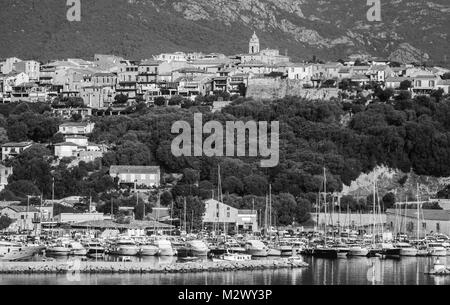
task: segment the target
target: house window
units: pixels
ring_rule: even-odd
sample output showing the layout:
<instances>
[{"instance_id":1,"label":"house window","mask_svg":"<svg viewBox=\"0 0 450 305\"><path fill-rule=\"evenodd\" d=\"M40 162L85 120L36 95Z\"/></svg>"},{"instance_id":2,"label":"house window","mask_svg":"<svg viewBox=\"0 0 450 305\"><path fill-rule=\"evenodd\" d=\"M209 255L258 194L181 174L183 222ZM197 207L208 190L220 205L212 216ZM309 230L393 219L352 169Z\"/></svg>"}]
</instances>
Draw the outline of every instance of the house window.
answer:
<instances>
[{"instance_id":1,"label":"house window","mask_svg":"<svg viewBox=\"0 0 450 305\"><path fill-rule=\"evenodd\" d=\"M422 229L426 229L426 224L424 221L422 224Z\"/></svg>"},{"instance_id":2,"label":"house window","mask_svg":"<svg viewBox=\"0 0 450 305\"><path fill-rule=\"evenodd\" d=\"M440 232L440 224L438 223L436 223L436 231L439 232Z\"/></svg>"},{"instance_id":3,"label":"house window","mask_svg":"<svg viewBox=\"0 0 450 305\"><path fill-rule=\"evenodd\" d=\"M230 218L230 212L227 212L227 218Z\"/></svg>"}]
</instances>

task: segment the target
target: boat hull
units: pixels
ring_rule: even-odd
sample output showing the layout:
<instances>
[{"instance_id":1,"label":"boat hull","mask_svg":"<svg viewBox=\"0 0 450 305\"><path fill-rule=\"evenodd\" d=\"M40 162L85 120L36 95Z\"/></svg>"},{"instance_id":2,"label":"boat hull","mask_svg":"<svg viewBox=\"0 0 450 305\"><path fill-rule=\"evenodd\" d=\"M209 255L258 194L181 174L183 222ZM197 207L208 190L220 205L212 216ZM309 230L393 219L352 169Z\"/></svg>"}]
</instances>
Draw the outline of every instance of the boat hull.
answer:
<instances>
[{"instance_id":1,"label":"boat hull","mask_svg":"<svg viewBox=\"0 0 450 305\"><path fill-rule=\"evenodd\" d=\"M268 250L266 249L256 249L250 248L245 252L250 255L254 257L267 257L268 255Z\"/></svg>"},{"instance_id":2,"label":"boat hull","mask_svg":"<svg viewBox=\"0 0 450 305\"><path fill-rule=\"evenodd\" d=\"M155 256L157 255L159 251L158 247L154 246L142 246L139 251L139 255L144 256Z\"/></svg>"},{"instance_id":3,"label":"boat hull","mask_svg":"<svg viewBox=\"0 0 450 305\"><path fill-rule=\"evenodd\" d=\"M19 249L10 249L10 251L4 251L6 252L1 251L0 256L0 261L15 261L29 258L34 256L34 254L38 253L38 249L34 247L22 247Z\"/></svg>"},{"instance_id":4,"label":"boat hull","mask_svg":"<svg viewBox=\"0 0 450 305\"><path fill-rule=\"evenodd\" d=\"M446 249L432 249L434 248L430 249L430 255L433 256L443 257L447 256L447 252Z\"/></svg>"},{"instance_id":5,"label":"boat hull","mask_svg":"<svg viewBox=\"0 0 450 305\"><path fill-rule=\"evenodd\" d=\"M355 248L350 248L349 251L348 255L350 256L357 257L367 257L369 253L369 250L366 248L357 247Z\"/></svg>"},{"instance_id":6,"label":"boat hull","mask_svg":"<svg viewBox=\"0 0 450 305\"><path fill-rule=\"evenodd\" d=\"M69 256L71 253L71 249L70 249L63 247L49 247L51 248L47 248L45 252L47 254L45 255L54 256Z\"/></svg>"},{"instance_id":7,"label":"boat hull","mask_svg":"<svg viewBox=\"0 0 450 305\"><path fill-rule=\"evenodd\" d=\"M281 256L281 250L272 248L269 248L268 252L268 256Z\"/></svg>"},{"instance_id":8,"label":"boat hull","mask_svg":"<svg viewBox=\"0 0 450 305\"><path fill-rule=\"evenodd\" d=\"M338 256L338 251L334 249L314 249L313 251L313 255L314 257L323 258L337 258Z\"/></svg>"},{"instance_id":9,"label":"boat hull","mask_svg":"<svg viewBox=\"0 0 450 305\"><path fill-rule=\"evenodd\" d=\"M418 250L415 248L403 248L401 249L400 250L400 256L413 257L417 256Z\"/></svg>"}]
</instances>

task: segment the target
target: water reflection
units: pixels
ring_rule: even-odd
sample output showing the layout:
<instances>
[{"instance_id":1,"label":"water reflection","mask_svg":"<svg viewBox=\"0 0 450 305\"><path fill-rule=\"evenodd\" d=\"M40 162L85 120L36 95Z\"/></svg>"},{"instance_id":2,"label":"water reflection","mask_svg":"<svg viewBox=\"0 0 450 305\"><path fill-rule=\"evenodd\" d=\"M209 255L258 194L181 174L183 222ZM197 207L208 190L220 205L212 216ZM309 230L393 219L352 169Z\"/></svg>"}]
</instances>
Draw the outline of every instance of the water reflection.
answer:
<instances>
[{"instance_id":1,"label":"water reflection","mask_svg":"<svg viewBox=\"0 0 450 305\"><path fill-rule=\"evenodd\" d=\"M399 259L387 259L359 257L344 259L322 259L309 257L304 260L311 265L307 268L288 270L240 271L236 272L165 274L102 274L98 275L90 274L81 274L81 282L69 282L65 275L1 275L0 284L62 284L119 285L123 284L132 285L307 285L425 285L445 285L450 284L450 276L432 276L424 274L433 266L434 258L428 257L406 257ZM157 265L171 264L177 261L177 257L146 257L133 259L139 261L145 261ZM108 257L107 260L114 260L118 258ZM67 258L57 258L57 260L64 260ZM441 258L441 262L446 262Z\"/></svg>"}]
</instances>

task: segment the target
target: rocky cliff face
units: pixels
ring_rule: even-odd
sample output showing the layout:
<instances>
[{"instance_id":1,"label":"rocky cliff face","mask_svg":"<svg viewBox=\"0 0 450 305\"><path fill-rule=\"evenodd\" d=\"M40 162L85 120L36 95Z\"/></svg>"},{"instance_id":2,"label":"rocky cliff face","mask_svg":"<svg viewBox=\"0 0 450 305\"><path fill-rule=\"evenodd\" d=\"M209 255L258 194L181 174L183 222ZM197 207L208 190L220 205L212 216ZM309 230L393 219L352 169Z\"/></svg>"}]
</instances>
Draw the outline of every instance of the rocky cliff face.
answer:
<instances>
[{"instance_id":1,"label":"rocky cliff face","mask_svg":"<svg viewBox=\"0 0 450 305\"><path fill-rule=\"evenodd\" d=\"M50 55L58 57L71 56L90 56L96 52L113 52L132 57L147 57L156 52L181 50L188 51L200 50L232 54L246 51L248 40L253 30L257 31L263 47L279 48L283 52L287 51L294 59L306 59L314 55L335 60L355 53L389 57L401 61L420 61L428 59L444 65L449 59L445 57L450 46L448 37L450 25L449 17L450 7L448 0L409 0L381 1L381 22L369 22L366 17L369 7L365 1L353 0L150 0L104 0L88 1L82 0L82 17L79 23L67 22L65 1L55 0L38 1L34 0L4 0L0 14L0 38L3 42L0 47L0 56L9 56L17 53L22 56L46 58Z\"/></svg>"},{"instance_id":2,"label":"rocky cliff face","mask_svg":"<svg viewBox=\"0 0 450 305\"><path fill-rule=\"evenodd\" d=\"M378 191L381 197L389 192L393 192L396 196L397 201L415 200L417 192L417 185L419 185L419 192L420 200L426 200L430 198L435 198L437 192L445 188L450 183L450 177L439 177L423 176L412 173L404 173L399 170L393 169L383 166L379 166L369 173L363 173L349 186L344 186L343 193L345 195L350 195L361 198L365 198L369 195L373 194L373 181L376 180Z\"/></svg>"}]
</instances>

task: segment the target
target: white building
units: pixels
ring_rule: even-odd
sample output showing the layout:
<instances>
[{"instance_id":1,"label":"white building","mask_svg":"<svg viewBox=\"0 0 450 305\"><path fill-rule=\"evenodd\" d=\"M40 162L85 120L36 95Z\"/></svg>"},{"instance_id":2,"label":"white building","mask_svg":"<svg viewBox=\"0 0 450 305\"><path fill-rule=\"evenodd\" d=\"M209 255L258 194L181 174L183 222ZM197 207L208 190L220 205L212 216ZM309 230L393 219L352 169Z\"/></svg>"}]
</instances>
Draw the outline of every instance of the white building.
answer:
<instances>
[{"instance_id":1,"label":"white building","mask_svg":"<svg viewBox=\"0 0 450 305\"><path fill-rule=\"evenodd\" d=\"M13 168L11 167L7 167L2 164L0 164L0 191L2 191L8 184L8 178L13 172Z\"/></svg>"},{"instance_id":2,"label":"white building","mask_svg":"<svg viewBox=\"0 0 450 305\"><path fill-rule=\"evenodd\" d=\"M30 81L37 81L39 80L40 72L40 63L36 61L32 60L27 60L29 61L22 61L18 62L13 65L13 70L17 72L22 72L28 75Z\"/></svg>"},{"instance_id":3,"label":"white building","mask_svg":"<svg viewBox=\"0 0 450 305\"><path fill-rule=\"evenodd\" d=\"M119 179L118 183L131 184L144 185L148 187L159 186L160 184L160 178L161 174L159 166L110 166L110 177Z\"/></svg>"},{"instance_id":4,"label":"white building","mask_svg":"<svg viewBox=\"0 0 450 305\"><path fill-rule=\"evenodd\" d=\"M39 219L40 211L34 207L30 206L29 207L25 206L8 206L0 209L0 215L5 215L11 219L15 221L15 226L20 230L35 230L35 224Z\"/></svg>"},{"instance_id":5,"label":"white building","mask_svg":"<svg viewBox=\"0 0 450 305\"><path fill-rule=\"evenodd\" d=\"M86 135L92 133L94 129L95 125L95 123L87 122L68 122L61 124L59 127L59 132L65 135Z\"/></svg>"},{"instance_id":6,"label":"white building","mask_svg":"<svg viewBox=\"0 0 450 305\"><path fill-rule=\"evenodd\" d=\"M59 223L79 223L87 221L101 221L106 220L112 218L110 216L106 216L102 213L98 213L95 212L91 213L62 213L54 217L54 220Z\"/></svg>"},{"instance_id":7,"label":"white building","mask_svg":"<svg viewBox=\"0 0 450 305\"><path fill-rule=\"evenodd\" d=\"M7 143L2 145L2 161L3 161L9 158L18 156L20 154L27 149L31 147L33 143L31 142L21 142L17 143Z\"/></svg>"}]
</instances>

